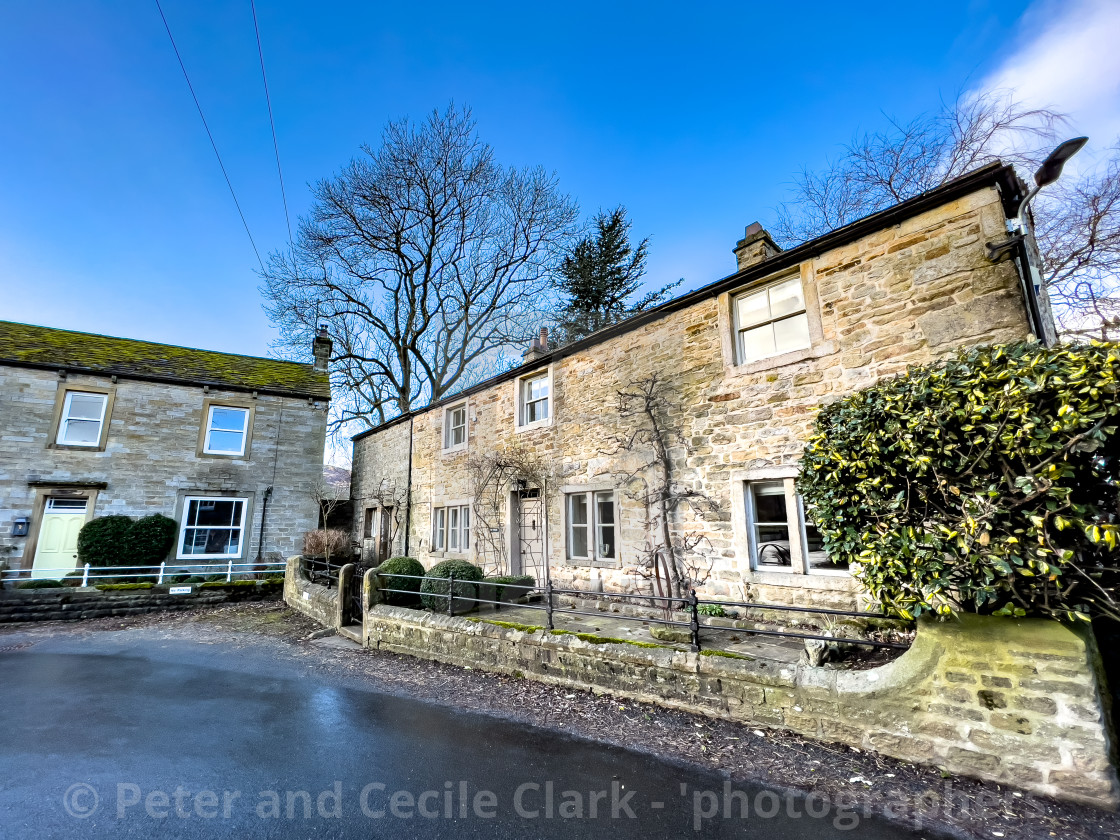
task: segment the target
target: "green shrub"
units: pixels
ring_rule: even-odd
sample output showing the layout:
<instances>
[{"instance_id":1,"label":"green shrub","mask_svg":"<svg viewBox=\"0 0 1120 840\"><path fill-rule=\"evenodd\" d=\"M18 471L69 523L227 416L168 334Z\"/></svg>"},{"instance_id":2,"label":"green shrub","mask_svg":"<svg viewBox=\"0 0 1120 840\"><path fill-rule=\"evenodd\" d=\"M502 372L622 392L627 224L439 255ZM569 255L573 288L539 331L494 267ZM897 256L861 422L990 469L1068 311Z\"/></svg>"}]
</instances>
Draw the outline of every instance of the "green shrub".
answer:
<instances>
[{"instance_id":1,"label":"green shrub","mask_svg":"<svg viewBox=\"0 0 1120 840\"><path fill-rule=\"evenodd\" d=\"M66 575L61 582L64 586L73 587L81 587L84 575L84 571L75 571Z\"/></svg>"},{"instance_id":2,"label":"green shrub","mask_svg":"<svg viewBox=\"0 0 1120 840\"><path fill-rule=\"evenodd\" d=\"M1099 343L1045 348L1031 342L970 350L863 390L822 409L804 455L798 486L812 512L832 561L851 565L856 577L888 612L909 618L930 611L947 614L959 611L1085 619L1099 614L1120 618L1115 583L1120 564L1120 529L1117 522L1120 455L1119 345Z\"/></svg>"},{"instance_id":3,"label":"green shrub","mask_svg":"<svg viewBox=\"0 0 1120 840\"><path fill-rule=\"evenodd\" d=\"M79 564L89 563L93 567L102 567L130 565L129 551L128 547L131 533L134 523L130 517L122 515L109 515L90 520L80 530L77 544Z\"/></svg>"},{"instance_id":4,"label":"green shrub","mask_svg":"<svg viewBox=\"0 0 1120 840\"><path fill-rule=\"evenodd\" d=\"M422 606L435 611L446 611L448 604L449 577L453 574L456 580L452 597L477 598L477 581L483 580L483 574L480 568L468 562L459 560L447 560L434 565L427 573L420 587Z\"/></svg>"},{"instance_id":5,"label":"green shrub","mask_svg":"<svg viewBox=\"0 0 1120 840\"><path fill-rule=\"evenodd\" d=\"M504 599L516 599L528 594L528 590L536 586L536 579L530 575L521 575L515 576L503 575L501 576L492 576L484 578L483 583L493 585L493 599L486 594L480 596L489 600L500 601Z\"/></svg>"},{"instance_id":6,"label":"green shrub","mask_svg":"<svg viewBox=\"0 0 1120 840\"><path fill-rule=\"evenodd\" d=\"M697 608L698 614L714 617L727 617L727 613L722 606L715 604L700 604Z\"/></svg>"},{"instance_id":7,"label":"green shrub","mask_svg":"<svg viewBox=\"0 0 1120 840\"><path fill-rule=\"evenodd\" d=\"M385 561L376 569L381 586L393 589L410 590L410 594L391 592L383 593L384 602L389 605L404 606L413 606L419 602L419 593L422 581L418 578L425 576L425 569L419 561L411 557L399 556ZM409 575L418 577L391 577L391 575Z\"/></svg>"},{"instance_id":8,"label":"green shrub","mask_svg":"<svg viewBox=\"0 0 1120 840\"><path fill-rule=\"evenodd\" d=\"M164 561L174 544L177 528L175 520L160 514L153 514L139 519L133 524L127 535L125 543L128 560L127 565L142 566L158 566Z\"/></svg>"},{"instance_id":9,"label":"green shrub","mask_svg":"<svg viewBox=\"0 0 1120 840\"><path fill-rule=\"evenodd\" d=\"M98 584L95 588L101 591L118 591L141 590L145 590L153 588L153 584L149 582L139 582L137 583L124 583Z\"/></svg>"},{"instance_id":10,"label":"green shrub","mask_svg":"<svg viewBox=\"0 0 1120 840\"><path fill-rule=\"evenodd\" d=\"M46 579L39 579L24 581L17 584L17 589L25 589L32 590L36 589L63 588L64 584L60 580Z\"/></svg>"}]
</instances>

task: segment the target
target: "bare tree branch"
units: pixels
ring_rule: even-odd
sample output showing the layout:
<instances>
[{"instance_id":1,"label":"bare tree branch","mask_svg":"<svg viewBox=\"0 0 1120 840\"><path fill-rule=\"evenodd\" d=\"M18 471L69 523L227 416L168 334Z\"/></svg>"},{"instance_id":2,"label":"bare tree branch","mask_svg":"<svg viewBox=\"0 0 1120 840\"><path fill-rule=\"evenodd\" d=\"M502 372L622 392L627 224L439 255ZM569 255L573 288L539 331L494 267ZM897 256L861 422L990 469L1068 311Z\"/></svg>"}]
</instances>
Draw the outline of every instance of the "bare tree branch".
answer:
<instances>
[{"instance_id":1,"label":"bare tree branch","mask_svg":"<svg viewBox=\"0 0 1120 840\"><path fill-rule=\"evenodd\" d=\"M558 190L555 177L538 168L505 170L495 162L492 149L478 138L470 111L449 106L444 112L433 112L419 127L406 120L388 123L379 148L367 147L337 175L314 187L315 205L301 224L293 252L273 254L262 276L266 312L281 331L280 348L304 352L320 322L329 321L334 347L329 371L341 399L333 405L332 428L376 425L398 414L473 384L506 360L508 350L536 330L537 313L548 310L551 272L573 232L578 209L572 200Z\"/></svg>"}]
</instances>

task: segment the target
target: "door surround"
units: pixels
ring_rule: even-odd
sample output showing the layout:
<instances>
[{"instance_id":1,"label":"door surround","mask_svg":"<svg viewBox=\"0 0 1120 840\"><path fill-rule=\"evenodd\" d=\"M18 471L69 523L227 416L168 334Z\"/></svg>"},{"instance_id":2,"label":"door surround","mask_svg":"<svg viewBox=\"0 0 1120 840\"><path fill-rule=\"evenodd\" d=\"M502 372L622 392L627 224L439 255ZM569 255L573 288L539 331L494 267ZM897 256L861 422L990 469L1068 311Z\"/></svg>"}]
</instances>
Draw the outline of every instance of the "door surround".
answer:
<instances>
[{"instance_id":1,"label":"door surround","mask_svg":"<svg viewBox=\"0 0 1120 840\"><path fill-rule=\"evenodd\" d=\"M105 483L51 483L41 482L30 485L35 493L28 535L20 561L20 571L30 571L33 566L47 501L48 498L84 498L88 499L85 517L86 522L93 518L99 493L105 487Z\"/></svg>"}]
</instances>

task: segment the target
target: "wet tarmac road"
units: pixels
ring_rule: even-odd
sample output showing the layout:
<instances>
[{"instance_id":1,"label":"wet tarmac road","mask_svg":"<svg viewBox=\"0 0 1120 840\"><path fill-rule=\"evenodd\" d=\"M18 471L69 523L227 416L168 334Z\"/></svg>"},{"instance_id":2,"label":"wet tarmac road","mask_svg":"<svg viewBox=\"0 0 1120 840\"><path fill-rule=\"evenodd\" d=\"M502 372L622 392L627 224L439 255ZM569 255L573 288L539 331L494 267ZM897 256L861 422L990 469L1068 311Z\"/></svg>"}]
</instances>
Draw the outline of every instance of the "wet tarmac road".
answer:
<instances>
[{"instance_id":1,"label":"wet tarmac road","mask_svg":"<svg viewBox=\"0 0 1120 840\"><path fill-rule=\"evenodd\" d=\"M375 692L244 648L170 641L147 645L122 641L124 634L98 634L81 639L45 640L25 649L0 654L0 836L13 838L222 837L315 838L613 838L896 838L913 836L818 799L788 798L765 789L727 784L721 776L673 766L650 757L519 725Z\"/></svg>"}]
</instances>

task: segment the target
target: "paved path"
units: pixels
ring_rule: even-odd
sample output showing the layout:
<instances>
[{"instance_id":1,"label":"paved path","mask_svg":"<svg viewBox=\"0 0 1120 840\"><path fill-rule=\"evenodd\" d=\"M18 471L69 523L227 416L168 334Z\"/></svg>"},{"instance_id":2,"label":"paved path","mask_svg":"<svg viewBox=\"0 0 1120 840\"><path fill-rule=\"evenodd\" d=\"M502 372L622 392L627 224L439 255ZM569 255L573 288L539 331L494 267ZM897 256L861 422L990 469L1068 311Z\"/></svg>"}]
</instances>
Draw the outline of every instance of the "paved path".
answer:
<instances>
[{"instance_id":1,"label":"paved path","mask_svg":"<svg viewBox=\"0 0 1120 840\"><path fill-rule=\"evenodd\" d=\"M706 648L724 650L754 657L792 664L797 663L805 643L799 639L745 634L705 627L701 631L703 644ZM650 635L649 628L659 625L638 619L618 617L606 612L593 617L584 615L577 616L565 614L561 609L554 612L555 628L578 633L588 633L643 642L651 642L687 650L688 644L676 644L655 639ZM481 608L468 616L493 621L502 621L536 626L545 624L544 610L530 607L504 606L498 610Z\"/></svg>"},{"instance_id":2,"label":"paved path","mask_svg":"<svg viewBox=\"0 0 1120 840\"><path fill-rule=\"evenodd\" d=\"M143 638L127 633L100 633L79 637L5 637L0 643L0 707L5 711L0 746L0 836L7 838L243 838L613 838L746 837L757 838L906 837L900 830L862 819L853 833L851 814L824 812L823 802L784 798L756 787L726 792L722 777L666 764L651 757L485 717L369 691L341 676L336 679L246 645ZM749 818L738 818L744 800ZM726 803L733 818L721 818Z\"/></svg>"}]
</instances>

